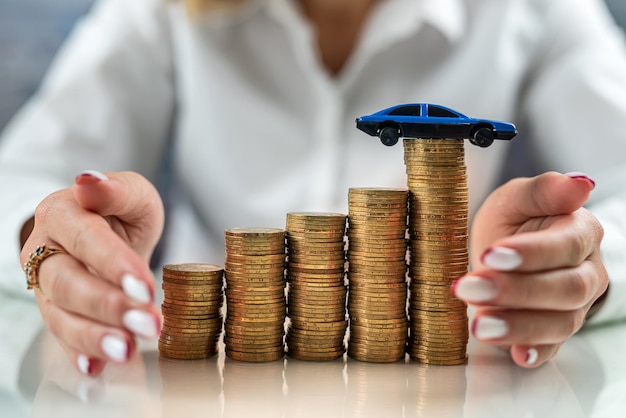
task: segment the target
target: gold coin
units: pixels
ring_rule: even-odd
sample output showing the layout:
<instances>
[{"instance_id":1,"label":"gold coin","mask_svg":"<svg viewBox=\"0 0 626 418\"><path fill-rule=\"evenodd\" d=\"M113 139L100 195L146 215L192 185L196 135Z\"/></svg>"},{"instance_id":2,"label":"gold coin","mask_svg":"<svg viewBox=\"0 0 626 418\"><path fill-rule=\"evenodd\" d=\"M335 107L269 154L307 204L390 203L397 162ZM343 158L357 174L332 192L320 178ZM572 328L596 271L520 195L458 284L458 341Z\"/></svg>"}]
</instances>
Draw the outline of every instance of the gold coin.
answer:
<instances>
[{"instance_id":1,"label":"gold coin","mask_svg":"<svg viewBox=\"0 0 626 418\"><path fill-rule=\"evenodd\" d=\"M225 230L225 235L228 236L251 237L273 237L280 236L284 234L284 230L276 228L250 227L239 227L235 228L230 228Z\"/></svg>"},{"instance_id":2,"label":"gold coin","mask_svg":"<svg viewBox=\"0 0 626 418\"><path fill-rule=\"evenodd\" d=\"M312 353L294 350L288 350L287 353L288 356L298 360L305 361L331 361L336 360L344 356L345 350L338 351L333 353Z\"/></svg>"},{"instance_id":3,"label":"gold coin","mask_svg":"<svg viewBox=\"0 0 626 418\"><path fill-rule=\"evenodd\" d=\"M188 275L201 275L214 273L215 274L219 274L223 269L219 266L211 264L199 263L181 263L179 264L167 264L162 267L164 271L173 273L177 274Z\"/></svg>"},{"instance_id":4,"label":"gold coin","mask_svg":"<svg viewBox=\"0 0 626 418\"><path fill-rule=\"evenodd\" d=\"M189 306L190 307L204 307L208 308L213 307L220 303L216 301L206 301L202 300L198 301L192 301L172 299L166 296L163 300L165 304L172 305L176 305L185 307Z\"/></svg>"},{"instance_id":5,"label":"gold coin","mask_svg":"<svg viewBox=\"0 0 626 418\"><path fill-rule=\"evenodd\" d=\"M217 351L212 352L200 353L176 352L165 350L160 349L159 352L162 357L170 358L174 359L183 360L196 360L209 358L217 354Z\"/></svg>"},{"instance_id":6,"label":"gold coin","mask_svg":"<svg viewBox=\"0 0 626 418\"><path fill-rule=\"evenodd\" d=\"M233 325L229 324L225 324L225 335L232 337L238 337L247 336L255 338L265 338L280 337L284 335L284 329L281 327L254 327Z\"/></svg>"},{"instance_id":7,"label":"gold coin","mask_svg":"<svg viewBox=\"0 0 626 418\"><path fill-rule=\"evenodd\" d=\"M226 356L232 359L237 361L252 362L268 362L280 360L284 357L284 349L271 352L264 353L246 352L242 352L236 351L226 348L225 352Z\"/></svg>"}]
</instances>

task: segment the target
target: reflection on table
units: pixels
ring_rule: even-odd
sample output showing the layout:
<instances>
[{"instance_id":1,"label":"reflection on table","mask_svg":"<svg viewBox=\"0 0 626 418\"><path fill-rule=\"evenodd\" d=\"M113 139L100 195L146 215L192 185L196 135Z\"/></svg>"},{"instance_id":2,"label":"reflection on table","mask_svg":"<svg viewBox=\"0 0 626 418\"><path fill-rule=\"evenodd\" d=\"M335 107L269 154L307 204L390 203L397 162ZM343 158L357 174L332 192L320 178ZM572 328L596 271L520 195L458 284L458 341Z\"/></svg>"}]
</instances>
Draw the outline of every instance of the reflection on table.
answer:
<instances>
[{"instance_id":1,"label":"reflection on table","mask_svg":"<svg viewBox=\"0 0 626 418\"><path fill-rule=\"evenodd\" d=\"M269 363L243 363L226 358L222 348L219 355L211 359L190 361L166 359L159 356L155 342L141 342L139 351L127 365L109 364L102 375L96 378L82 376L70 363L56 341L43 327L34 304L28 301L0 300L0 318L7 319L1 326L4 344L2 349L3 375L0 379L0 409L11 417L138 417L189 418L199 416L224 417L448 417L560 417L621 416L626 409L626 365L622 353L626 352L626 323L586 330L568 341L554 360L537 369L526 370L512 364L506 351L470 340L468 364L463 366L429 366L410 361L388 364L370 364L347 359L320 363L299 361L289 358Z\"/></svg>"}]
</instances>

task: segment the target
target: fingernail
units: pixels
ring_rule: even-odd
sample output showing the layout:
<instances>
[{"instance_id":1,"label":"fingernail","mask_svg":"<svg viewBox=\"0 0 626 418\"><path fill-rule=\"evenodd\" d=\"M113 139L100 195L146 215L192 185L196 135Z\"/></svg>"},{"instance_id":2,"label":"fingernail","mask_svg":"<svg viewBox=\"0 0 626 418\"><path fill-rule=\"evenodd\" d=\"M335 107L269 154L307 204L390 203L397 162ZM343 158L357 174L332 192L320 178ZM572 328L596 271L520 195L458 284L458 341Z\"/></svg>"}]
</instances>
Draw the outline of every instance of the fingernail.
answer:
<instances>
[{"instance_id":1,"label":"fingernail","mask_svg":"<svg viewBox=\"0 0 626 418\"><path fill-rule=\"evenodd\" d=\"M585 173L579 172L567 172L569 173L565 173L565 175L571 178L576 179L583 179L588 181L592 186L592 188L595 188L596 183L595 182L592 178Z\"/></svg>"},{"instance_id":2,"label":"fingernail","mask_svg":"<svg viewBox=\"0 0 626 418\"><path fill-rule=\"evenodd\" d=\"M504 247L491 247L485 251L481 257L481 262L486 266L498 270L506 271L513 270L521 265L522 259L518 252L512 249Z\"/></svg>"},{"instance_id":3,"label":"fingernail","mask_svg":"<svg viewBox=\"0 0 626 418\"><path fill-rule=\"evenodd\" d=\"M95 170L87 170L80 173L75 179L76 184L94 184L100 181L108 180L107 176L100 172Z\"/></svg>"},{"instance_id":4,"label":"fingernail","mask_svg":"<svg viewBox=\"0 0 626 418\"><path fill-rule=\"evenodd\" d=\"M77 365L82 374L89 375L91 371L91 362L89 358L85 355L81 354L79 354L77 358Z\"/></svg>"},{"instance_id":5,"label":"fingernail","mask_svg":"<svg viewBox=\"0 0 626 418\"><path fill-rule=\"evenodd\" d=\"M536 348L529 348L527 351L526 355L525 362L527 365L531 365L535 364L538 359L538 352Z\"/></svg>"},{"instance_id":6,"label":"fingernail","mask_svg":"<svg viewBox=\"0 0 626 418\"><path fill-rule=\"evenodd\" d=\"M128 360L129 354L129 347L127 342L123 339L113 335L106 335L102 340L101 347L104 353L112 360L118 362L124 362Z\"/></svg>"},{"instance_id":7,"label":"fingernail","mask_svg":"<svg viewBox=\"0 0 626 418\"><path fill-rule=\"evenodd\" d=\"M140 310L128 310L123 316L123 323L132 332L146 338L155 338L159 336L159 331L158 320L148 313Z\"/></svg>"},{"instance_id":8,"label":"fingernail","mask_svg":"<svg viewBox=\"0 0 626 418\"><path fill-rule=\"evenodd\" d=\"M149 288L146 283L138 279L131 274L125 274L122 278L122 287L125 293L131 298L139 302L144 303L148 303L152 302L152 295Z\"/></svg>"},{"instance_id":9,"label":"fingernail","mask_svg":"<svg viewBox=\"0 0 626 418\"><path fill-rule=\"evenodd\" d=\"M495 284L492 280L486 279L481 277L468 275L461 278L456 281L453 286L453 293L460 299L471 302L480 302L492 300L497 296L498 290Z\"/></svg>"},{"instance_id":10,"label":"fingernail","mask_svg":"<svg viewBox=\"0 0 626 418\"><path fill-rule=\"evenodd\" d=\"M508 326L504 320L497 318L485 316L479 316L474 322L472 331L476 338L483 340L495 339L500 338L506 335L508 331Z\"/></svg>"}]
</instances>

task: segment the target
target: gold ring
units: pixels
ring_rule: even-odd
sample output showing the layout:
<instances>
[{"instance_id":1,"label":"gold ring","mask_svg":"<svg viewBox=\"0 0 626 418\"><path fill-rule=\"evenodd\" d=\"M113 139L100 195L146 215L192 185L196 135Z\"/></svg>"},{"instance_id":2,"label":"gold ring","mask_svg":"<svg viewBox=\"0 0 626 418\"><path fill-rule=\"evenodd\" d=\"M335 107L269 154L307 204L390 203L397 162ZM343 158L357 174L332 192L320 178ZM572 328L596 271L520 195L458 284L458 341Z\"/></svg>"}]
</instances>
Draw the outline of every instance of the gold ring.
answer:
<instances>
[{"instance_id":1,"label":"gold ring","mask_svg":"<svg viewBox=\"0 0 626 418\"><path fill-rule=\"evenodd\" d=\"M46 258L52 255L60 253L67 253L64 249L49 247L45 244L38 246L34 252L29 254L29 260L24 265L24 270L27 282L27 289L39 289L38 271L41 264Z\"/></svg>"}]
</instances>

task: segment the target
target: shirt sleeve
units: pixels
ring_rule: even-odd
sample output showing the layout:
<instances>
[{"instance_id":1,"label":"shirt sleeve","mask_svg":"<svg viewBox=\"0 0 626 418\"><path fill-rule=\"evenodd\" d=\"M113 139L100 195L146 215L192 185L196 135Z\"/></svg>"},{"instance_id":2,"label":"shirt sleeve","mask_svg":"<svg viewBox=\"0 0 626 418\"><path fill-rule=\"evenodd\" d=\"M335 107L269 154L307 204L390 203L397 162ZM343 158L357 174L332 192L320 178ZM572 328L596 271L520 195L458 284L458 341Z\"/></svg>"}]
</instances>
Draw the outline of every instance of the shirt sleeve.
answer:
<instances>
[{"instance_id":1,"label":"shirt sleeve","mask_svg":"<svg viewBox=\"0 0 626 418\"><path fill-rule=\"evenodd\" d=\"M174 90L168 10L167 2L156 0L100 0L86 18L79 23L55 60L40 89L7 127L0 142L0 188L2 195L0 202L0 290L25 294L25 284L19 263L19 233L24 221L32 216L37 204L51 192L71 185L75 176L86 169L105 171L135 170L152 179L159 166L169 135L174 109Z\"/></svg>"},{"instance_id":2,"label":"shirt sleeve","mask_svg":"<svg viewBox=\"0 0 626 418\"><path fill-rule=\"evenodd\" d=\"M626 122L626 48L623 34L614 23L602 1L573 0L551 2L543 22L538 50L522 105L528 121L536 157L544 168L564 172L581 171L590 175L597 183L587 206L599 219L605 230L605 236L601 246L602 256L610 277L611 289L606 304L590 322L595 323L626 318L626 248Z\"/></svg>"}]
</instances>

